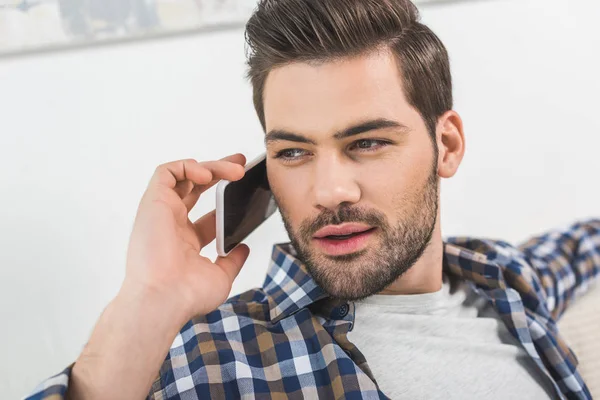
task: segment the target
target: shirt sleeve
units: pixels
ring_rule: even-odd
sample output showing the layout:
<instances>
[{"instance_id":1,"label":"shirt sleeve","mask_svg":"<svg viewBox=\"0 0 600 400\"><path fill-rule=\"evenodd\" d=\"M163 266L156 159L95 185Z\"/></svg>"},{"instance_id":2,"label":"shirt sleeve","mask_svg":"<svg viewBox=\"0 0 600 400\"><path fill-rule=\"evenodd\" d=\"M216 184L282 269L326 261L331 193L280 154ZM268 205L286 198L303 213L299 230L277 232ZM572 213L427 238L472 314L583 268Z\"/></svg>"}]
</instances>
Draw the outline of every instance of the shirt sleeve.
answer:
<instances>
[{"instance_id":1,"label":"shirt sleeve","mask_svg":"<svg viewBox=\"0 0 600 400\"><path fill-rule=\"evenodd\" d=\"M520 246L528 262L534 267L540 278L544 290L547 296L547 305L554 318L558 320L572 300L587 291L590 285L600 274L600 218L586 221L579 222L562 229L555 230L531 239Z\"/></svg>"},{"instance_id":2,"label":"shirt sleeve","mask_svg":"<svg viewBox=\"0 0 600 400\"><path fill-rule=\"evenodd\" d=\"M74 363L60 373L48 379L37 386L31 394L24 398L24 400L66 400L66 396ZM150 393L146 399L149 400L156 398Z\"/></svg>"},{"instance_id":3,"label":"shirt sleeve","mask_svg":"<svg viewBox=\"0 0 600 400\"><path fill-rule=\"evenodd\" d=\"M62 400L66 399L66 395L72 370L73 364L59 374L48 379L36 387L32 394L26 397L25 400Z\"/></svg>"}]
</instances>

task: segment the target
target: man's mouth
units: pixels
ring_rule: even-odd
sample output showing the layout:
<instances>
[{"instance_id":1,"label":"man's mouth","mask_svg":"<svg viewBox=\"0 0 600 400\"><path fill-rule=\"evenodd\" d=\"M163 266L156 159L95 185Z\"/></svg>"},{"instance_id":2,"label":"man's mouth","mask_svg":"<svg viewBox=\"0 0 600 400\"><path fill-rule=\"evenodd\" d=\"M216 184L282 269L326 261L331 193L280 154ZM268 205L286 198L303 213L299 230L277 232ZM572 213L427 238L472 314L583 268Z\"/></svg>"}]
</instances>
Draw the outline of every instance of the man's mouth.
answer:
<instances>
[{"instance_id":1,"label":"man's mouth","mask_svg":"<svg viewBox=\"0 0 600 400\"><path fill-rule=\"evenodd\" d=\"M360 235L373 231L373 230L377 228L369 228L369 229L362 231L361 231L345 234L329 235L321 237L318 237L318 239L323 239L340 240L344 240Z\"/></svg>"},{"instance_id":2,"label":"man's mouth","mask_svg":"<svg viewBox=\"0 0 600 400\"><path fill-rule=\"evenodd\" d=\"M315 243L324 252L329 255L333 256L349 254L357 252L365 248L371 235L377 228L362 224L352 223L347 223L340 225L329 225L317 231L313 237Z\"/></svg>"},{"instance_id":3,"label":"man's mouth","mask_svg":"<svg viewBox=\"0 0 600 400\"><path fill-rule=\"evenodd\" d=\"M365 224L355 223L346 223L339 225L329 225L317 231L314 235L315 238L334 237L338 237L342 238L347 236L349 237L353 235L360 234L372 229L374 228Z\"/></svg>"}]
</instances>

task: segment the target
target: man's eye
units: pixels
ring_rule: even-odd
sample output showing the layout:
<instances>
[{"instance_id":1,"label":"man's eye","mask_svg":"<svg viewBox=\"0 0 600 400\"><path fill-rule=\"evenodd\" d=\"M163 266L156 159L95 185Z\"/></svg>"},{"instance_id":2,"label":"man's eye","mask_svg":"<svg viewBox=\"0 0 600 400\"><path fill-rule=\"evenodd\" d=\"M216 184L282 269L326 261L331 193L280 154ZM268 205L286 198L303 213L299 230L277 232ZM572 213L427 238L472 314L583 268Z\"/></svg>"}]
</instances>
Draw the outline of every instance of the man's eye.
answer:
<instances>
[{"instance_id":1,"label":"man's eye","mask_svg":"<svg viewBox=\"0 0 600 400\"><path fill-rule=\"evenodd\" d=\"M305 155L305 151L301 149L286 149L281 151L276 154L276 158L286 160L293 160Z\"/></svg>"},{"instance_id":2,"label":"man's eye","mask_svg":"<svg viewBox=\"0 0 600 400\"><path fill-rule=\"evenodd\" d=\"M384 141L380 140L370 139L362 139L355 142L351 146L351 148L355 148L359 150L367 150L367 151L376 149L382 147L386 146L388 143Z\"/></svg>"}]
</instances>

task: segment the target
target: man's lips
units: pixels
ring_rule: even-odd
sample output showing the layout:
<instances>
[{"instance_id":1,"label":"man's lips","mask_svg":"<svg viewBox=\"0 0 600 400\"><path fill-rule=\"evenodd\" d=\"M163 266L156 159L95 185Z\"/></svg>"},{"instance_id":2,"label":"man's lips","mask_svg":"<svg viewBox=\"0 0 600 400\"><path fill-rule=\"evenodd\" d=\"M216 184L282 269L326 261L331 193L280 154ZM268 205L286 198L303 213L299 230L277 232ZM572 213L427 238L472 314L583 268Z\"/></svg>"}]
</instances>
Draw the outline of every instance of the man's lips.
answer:
<instances>
[{"instance_id":1,"label":"man's lips","mask_svg":"<svg viewBox=\"0 0 600 400\"><path fill-rule=\"evenodd\" d=\"M331 225L323 228L316 233L313 238L313 243L324 253L330 256L341 256L356 253L365 249L377 228L366 225L355 223L348 223L340 225Z\"/></svg>"},{"instance_id":2,"label":"man's lips","mask_svg":"<svg viewBox=\"0 0 600 400\"><path fill-rule=\"evenodd\" d=\"M321 239L326 238L330 236L342 236L362 233L367 231L373 228L373 227L364 224L356 223L346 223L339 225L329 225L319 230L315 233L313 237L317 239Z\"/></svg>"}]
</instances>

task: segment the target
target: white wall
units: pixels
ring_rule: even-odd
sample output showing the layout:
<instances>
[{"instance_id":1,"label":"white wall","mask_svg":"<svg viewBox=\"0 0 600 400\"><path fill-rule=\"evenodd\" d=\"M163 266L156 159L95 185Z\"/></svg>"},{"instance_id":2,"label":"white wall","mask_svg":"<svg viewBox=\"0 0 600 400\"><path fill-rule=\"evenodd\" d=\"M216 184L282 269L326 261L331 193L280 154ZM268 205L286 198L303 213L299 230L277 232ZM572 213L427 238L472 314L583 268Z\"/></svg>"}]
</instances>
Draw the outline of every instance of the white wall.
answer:
<instances>
[{"instance_id":1,"label":"white wall","mask_svg":"<svg viewBox=\"0 0 600 400\"><path fill-rule=\"evenodd\" d=\"M253 112L248 84L244 81L244 55L242 31L211 35L0 60L0 355L0 385L3 399L22 396L44 378L59 371L76 358L104 306L116 292L123 277L124 255L137 203L156 164L185 157L211 159L240 151L251 157L261 151L262 134ZM600 5L593 0L495 0L424 8L424 19L446 42L452 58L455 79L456 107L465 119L469 151L458 176L443 185L444 233L493 236L517 241L537 231L582 217L600 214L597 150L600 146L599 98ZM274 218L249 240L253 254L232 290L236 292L261 284L272 244L287 238L278 218ZM215 206L211 191L193 213L196 217Z\"/></svg>"}]
</instances>

